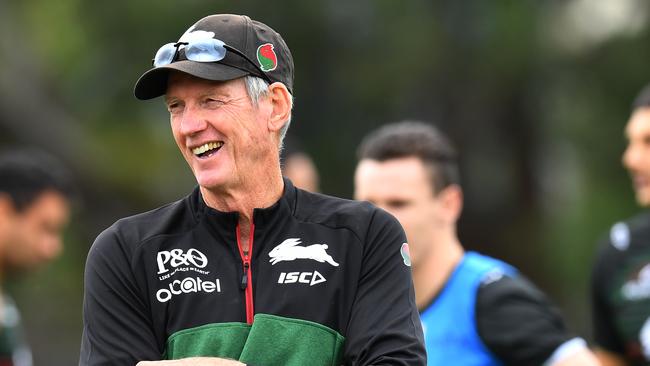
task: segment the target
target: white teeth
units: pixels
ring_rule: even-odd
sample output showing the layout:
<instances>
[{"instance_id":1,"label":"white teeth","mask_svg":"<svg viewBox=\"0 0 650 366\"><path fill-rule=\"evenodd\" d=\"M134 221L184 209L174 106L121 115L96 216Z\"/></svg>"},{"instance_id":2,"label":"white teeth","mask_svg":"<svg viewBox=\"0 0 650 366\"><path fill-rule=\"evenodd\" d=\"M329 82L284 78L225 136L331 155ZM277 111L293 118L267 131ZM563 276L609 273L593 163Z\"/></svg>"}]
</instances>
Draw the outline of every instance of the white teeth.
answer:
<instances>
[{"instance_id":1,"label":"white teeth","mask_svg":"<svg viewBox=\"0 0 650 366\"><path fill-rule=\"evenodd\" d=\"M219 148L223 146L223 142L210 142L202 145L198 147L192 149L193 154L195 155L199 155L211 150Z\"/></svg>"}]
</instances>

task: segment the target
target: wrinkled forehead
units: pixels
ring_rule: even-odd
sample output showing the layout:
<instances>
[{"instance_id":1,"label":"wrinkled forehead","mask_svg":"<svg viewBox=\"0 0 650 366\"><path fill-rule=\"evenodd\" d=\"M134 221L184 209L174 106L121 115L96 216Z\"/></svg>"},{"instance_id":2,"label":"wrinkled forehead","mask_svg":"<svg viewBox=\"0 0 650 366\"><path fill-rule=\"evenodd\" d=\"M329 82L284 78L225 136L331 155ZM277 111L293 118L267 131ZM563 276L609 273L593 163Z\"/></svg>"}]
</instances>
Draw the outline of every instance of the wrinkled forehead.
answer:
<instances>
[{"instance_id":1,"label":"wrinkled forehead","mask_svg":"<svg viewBox=\"0 0 650 366\"><path fill-rule=\"evenodd\" d=\"M167 85L167 89L164 98L167 100L174 97L193 94L198 95L221 94L226 95L247 93L244 78L239 78L232 80L221 81L213 80L209 80L193 76L189 74L177 71L172 71L169 75Z\"/></svg>"}]
</instances>

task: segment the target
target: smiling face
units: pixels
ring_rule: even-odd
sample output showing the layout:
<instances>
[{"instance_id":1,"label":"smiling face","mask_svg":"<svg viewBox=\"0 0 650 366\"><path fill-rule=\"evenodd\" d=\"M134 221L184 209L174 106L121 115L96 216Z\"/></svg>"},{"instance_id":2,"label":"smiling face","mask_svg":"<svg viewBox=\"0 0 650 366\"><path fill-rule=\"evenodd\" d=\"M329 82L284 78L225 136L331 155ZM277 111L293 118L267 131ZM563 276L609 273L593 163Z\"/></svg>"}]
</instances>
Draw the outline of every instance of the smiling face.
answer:
<instances>
[{"instance_id":1,"label":"smiling face","mask_svg":"<svg viewBox=\"0 0 650 366\"><path fill-rule=\"evenodd\" d=\"M269 168L269 163L273 158L277 159L277 136L269 130L268 124L273 108L270 102L264 97L255 107L248 95L243 78L222 82L210 81L193 77L186 74L176 72L170 75L165 99L170 115L173 136L181 152L194 174L199 185L206 189L227 189L243 184L248 177L255 177L262 171Z\"/></svg>"},{"instance_id":2,"label":"smiling face","mask_svg":"<svg viewBox=\"0 0 650 366\"><path fill-rule=\"evenodd\" d=\"M650 107L643 107L635 110L627 124L625 131L626 136L628 140L628 145L623 155L623 163L630 173L635 191L637 202L643 206L650 206Z\"/></svg>"}]
</instances>

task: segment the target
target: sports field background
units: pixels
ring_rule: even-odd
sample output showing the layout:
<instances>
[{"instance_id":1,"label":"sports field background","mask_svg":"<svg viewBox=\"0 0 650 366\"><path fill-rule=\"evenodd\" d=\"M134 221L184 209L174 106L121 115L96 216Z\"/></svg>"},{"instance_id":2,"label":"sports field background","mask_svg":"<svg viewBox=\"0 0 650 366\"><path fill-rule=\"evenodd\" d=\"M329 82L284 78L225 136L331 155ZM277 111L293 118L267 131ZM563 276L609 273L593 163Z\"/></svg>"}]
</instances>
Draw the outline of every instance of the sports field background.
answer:
<instances>
[{"instance_id":1,"label":"sports field background","mask_svg":"<svg viewBox=\"0 0 650 366\"><path fill-rule=\"evenodd\" d=\"M73 170L85 197L66 236L64 257L36 274L10 282L10 289L22 309L37 365L75 365L81 332L82 271L86 253L96 234L120 217L147 210L180 197L193 188L193 180L172 139L162 101L138 102L132 96L132 85L162 44L176 40L193 21L206 14L222 12L245 13L270 25L282 34L293 52L296 68L294 117L290 133L299 139L320 169L322 191L344 197L351 197L355 147L365 132L383 123L408 118L437 122L459 145L466 204L459 233L466 246L509 261L543 288L563 308L573 329L587 337L590 330L587 297L587 283L596 240L614 222L637 211L628 177L619 162L625 143L622 132L633 96L650 77L650 3L643 0L491 1L372 0L342 1L159 1L0 0L0 146L38 145L60 156Z\"/></svg>"}]
</instances>

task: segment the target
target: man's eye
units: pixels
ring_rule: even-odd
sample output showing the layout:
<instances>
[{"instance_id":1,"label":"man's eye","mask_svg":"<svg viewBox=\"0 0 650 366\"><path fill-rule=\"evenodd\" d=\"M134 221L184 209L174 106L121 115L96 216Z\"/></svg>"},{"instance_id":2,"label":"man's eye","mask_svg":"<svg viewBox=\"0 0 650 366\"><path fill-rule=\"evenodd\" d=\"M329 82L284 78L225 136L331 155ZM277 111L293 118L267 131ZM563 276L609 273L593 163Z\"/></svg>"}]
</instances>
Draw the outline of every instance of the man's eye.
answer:
<instances>
[{"instance_id":1,"label":"man's eye","mask_svg":"<svg viewBox=\"0 0 650 366\"><path fill-rule=\"evenodd\" d=\"M397 209L404 208L409 205L409 202L408 201L398 200L393 200L395 201L391 201L387 202L387 207L388 207L392 209Z\"/></svg>"},{"instance_id":2,"label":"man's eye","mask_svg":"<svg viewBox=\"0 0 650 366\"><path fill-rule=\"evenodd\" d=\"M644 145L646 146L650 146L650 135L646 135L645 137L644 135L643 141L642 139Z\"/></svg>"},{"instance_id":3,"label":"man's eye","mask_svg":"<svg viewBox=\"0 0 650 366\"><path fill-rule=\"evenodd\" d=\"M221 106L225 104L223 101L215 99L209 98L204 101L204 104L209 108L216 108Z\"/></svg>"},{"instance_id":4,"label":"man's eye","mask_svg":"<svg viewBox=\"0 0 650 366\"><path fill-rule=\"evenodd\" d=\"M173 113L179 111L181 107L180 103L169 103L167 106L168 111L171 113Z\"/></svg>"}]
</instances>

